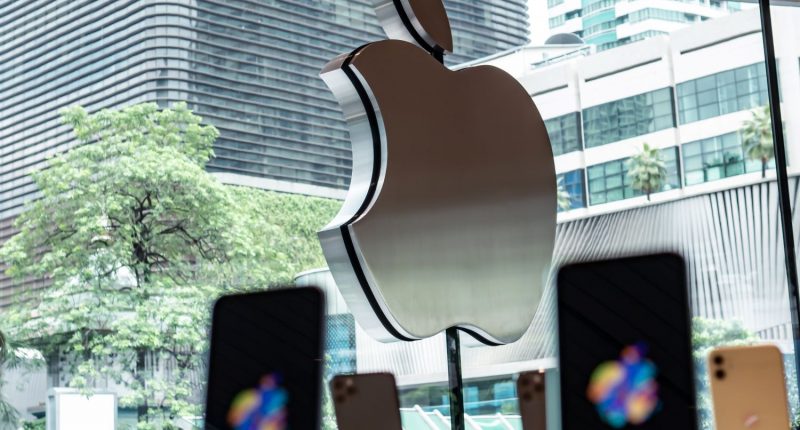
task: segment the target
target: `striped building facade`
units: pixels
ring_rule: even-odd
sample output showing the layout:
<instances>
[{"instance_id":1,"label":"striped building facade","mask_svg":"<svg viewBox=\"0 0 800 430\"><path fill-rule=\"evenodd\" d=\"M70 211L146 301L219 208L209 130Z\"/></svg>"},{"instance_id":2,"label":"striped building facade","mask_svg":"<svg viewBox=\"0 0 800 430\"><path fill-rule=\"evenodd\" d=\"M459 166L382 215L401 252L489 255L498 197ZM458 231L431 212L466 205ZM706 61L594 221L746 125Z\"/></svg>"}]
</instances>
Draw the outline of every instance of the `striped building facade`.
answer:
<instances>
[{"instance_id":1,"label":"striped building facade","mask_svg":"<svg viewBox=\"0 0 800 430\"><path fill-rule=\"evenodd\" d=\"M0 244L13 234L12 220L37 193L29 175L44 165L46 159L75 145L70 129L59 122L59 110L79 104L91 111L153 101L164 107L181 100L221 132L208 170L227 183L341 199L350 180L351 162L349 135L339 106L317 73L333 57L385 36L366 0L4 0L0 0ZM485 56L528 42L527 8L525 0L445 0L454 32L456 53L447 59L452 64ZM11 281L0 274L0 307L13 292ZM18 287L42 286L44 282L32 280Z\"/></svg>"},{"instance_id":2,"label":"striped building facade","mask_svg":"<svg viewBox=\"0 0 800 430\"><path fill-rule=\"evenodd\" d=\"M0 1L0 220L18 213L36 191L28 175L42 165L44 159L74 145L69 129L59 123L59 110L79 103L90 111L152 101L165 106L178 101L188 101L192 109L221 131L209 169L227 182L259 186L276 190L337 197L349 183L351 165L349 137L339 106L317 74L323 65L333 57L384 36L366 0L332 0L323 2L307 0L74 0ZM456 43L456 54L448 57L451 64L486 56L527 42L527 8L524 0L446 0Z\"/></svg>"}]
</instances>

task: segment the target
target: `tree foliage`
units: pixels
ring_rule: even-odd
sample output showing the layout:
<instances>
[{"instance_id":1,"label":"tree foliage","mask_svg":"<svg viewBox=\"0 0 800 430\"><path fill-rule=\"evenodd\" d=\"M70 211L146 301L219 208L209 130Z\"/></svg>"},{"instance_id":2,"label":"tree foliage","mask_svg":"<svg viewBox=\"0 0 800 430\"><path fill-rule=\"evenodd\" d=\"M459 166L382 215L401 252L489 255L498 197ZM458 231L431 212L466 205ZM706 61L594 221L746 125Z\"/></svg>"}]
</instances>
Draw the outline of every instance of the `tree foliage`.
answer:
<instances>
[{"instance_id":1,"label":"tree foliage","mask_svg":"<svg viewBox=\"0 0 800 430\"><path fill-rule=\"evenodd\" d=\"M19 232L0 249L0 259L9 264L8 274L19 279L32 276L49 278L53 286L41 290L21 292L2 322L15 338L35 340L46 355L65 359L70 386L88 390L109 385L120 387L120 405L138 408L142 428L151 428L156 422L167 423L178 416L197 414L197 396L202 380L210 302L224 292L247 290L290 281L296 272L323 264L315 233L336 211L338 202L225 186L205 171L218 131L205 124L182 103L161 111L155 104L144 104L117 110L106 110L90 115L79 106L62 112L63 121L72 127L80 145L50 160L47 167L32 176L42 195L15 221Z\"/></svg>"},{"instance_id":2,"label":"tree foliage","mask_svg":"<svg viewBox=\"0 0 800 430\"><path fill-rule=\"evenodd\" d=\"M766 177L766 171L768 164L774 157L774 150L771 114L770 105L753 109L751 118L744 122L741 129L743 149L748 159L761 161L762 169L762 178Z\"/></svg>"},{"instance_id":3,"label":"tree foliage","mask_svg":"<svg viewBox=\"0 0 800 430\"><path fill-rule=\"evenodd\" d=\"M38 351L7 337L3 332L0 332L0 430L15 430L19 428L21 418L20 414L5 396L4 392L7 382L5 373L10 370L24 369L29 370L40 368L44 365L44 359Z\"/></svg>"},{"instance_id":4,"label":"tree foliage","mask_svg":"<svg viewBox=\"0 0 800 430\"><path fill-rule=\"evenodd\" d=\"M627 161L628 167L628 175L632 181L632 188L645 194L649 202L652 193L657 192L661 190L667 178L667 173L665 164L661 157L660 150L654 147L650 147L648 143L644 143L640 151Z\"/></svg>"}]
</instances>

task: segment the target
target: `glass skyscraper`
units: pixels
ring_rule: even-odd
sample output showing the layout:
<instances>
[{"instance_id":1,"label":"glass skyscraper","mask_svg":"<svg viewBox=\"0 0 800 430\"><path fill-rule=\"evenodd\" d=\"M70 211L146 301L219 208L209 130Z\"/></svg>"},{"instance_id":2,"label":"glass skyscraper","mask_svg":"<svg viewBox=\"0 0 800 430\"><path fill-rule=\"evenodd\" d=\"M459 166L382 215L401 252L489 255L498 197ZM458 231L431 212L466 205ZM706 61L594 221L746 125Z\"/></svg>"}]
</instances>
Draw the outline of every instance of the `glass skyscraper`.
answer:
<instances>
[{"instance_id":1,"label":"glass skyscraper","mask_svg":"<svg viewBox=\"0 0 800 430\"><path fill-rule=\"evenodd\" d=\"M564 33L573 33L581 37L589 44L596 45L599 50L607 49L659 35L668 33L691 24L726 15L731 11L739 10L741 4L724 0L547 0L548 6L549 27L551 34Z\"/></svg>"},{"instance_id":2,"label":"glass skyscraper","mask_svg":"<svg viewBox=\"0 0 800 430\"><path fill-rule=\"evenodd\" d=\"M365 43L385 38L366 0L184 0L165 2L153 0L13 0L0 3L0 220L21 212L24 203L37 193L28 175L43 165L45 158L74 145L70 129L59 122L59 110L72 105L83 105L90 111L150 101L166 106L182 100L222 133L215 146L216 157L207 168L226 182L259 186L276 190L333 196L342 194L349 181L351 165L349 136L338 104L317 74L326 62ZM525 0L445 0L454 33L456 53L447 58L451 65L489 55L528 42L527 8Z\"/></svg>"}]
</instances>

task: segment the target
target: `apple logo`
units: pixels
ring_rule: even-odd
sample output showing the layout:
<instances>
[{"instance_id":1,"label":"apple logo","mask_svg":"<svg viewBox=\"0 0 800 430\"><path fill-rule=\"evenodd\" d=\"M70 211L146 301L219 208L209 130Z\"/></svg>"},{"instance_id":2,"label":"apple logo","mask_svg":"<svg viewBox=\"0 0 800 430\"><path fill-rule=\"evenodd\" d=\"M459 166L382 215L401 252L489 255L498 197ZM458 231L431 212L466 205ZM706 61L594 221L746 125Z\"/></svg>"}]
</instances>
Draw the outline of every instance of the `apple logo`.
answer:
<instances>
[{"instance_id":1,"label":"apple logo","mask_svg":"<svg viewBox=\"0 0 800 430\"><path fill-rule=\"evenodd\" d=\"M620 355L620 359L601 363L592 373L587 391L587 396L591 402L595 404L598 413L603 421L613 428L622 428L628 424L639 425L647 421L657 410L660 403L658 396L658 385L656 381L657 368L646 356L647 348L641 343L624 348Z\"/></svg>"},{"instance_id":2,"label":"apple logo","mask_svg":"<svg viewBox=\"0 0 800 430\"><path fill-rule=\"evenodd\" d=\"M288 426L288 412L287 408L288 398L288 391L280 385L281 376L274 374L268 374L261 378L258 388L245 390L238 394L233 400L226 420L233 430L285 430Z\"/></svg>"},{"instance_id":3,"label":"apple logo","mask_svg":"<svg viewBox=\"0 0 800 430\"><path fill-rule=\"evenodd\" d=\"M367 44L328 63L320 74L342 106L351 134L354 161L351 185L341 211L319 234L326 260L345 299L361 326L378 340L417 340L456 326L486 344L504 344L518 340L528 328L537 309L552 258L556 221L556 182L553 156L544 123L529 94L515 79L496 67L482 66L450 71L438 60L453 45L446 13L440 0L372 0L390 39Z\"/></svg>"}]
</instances>

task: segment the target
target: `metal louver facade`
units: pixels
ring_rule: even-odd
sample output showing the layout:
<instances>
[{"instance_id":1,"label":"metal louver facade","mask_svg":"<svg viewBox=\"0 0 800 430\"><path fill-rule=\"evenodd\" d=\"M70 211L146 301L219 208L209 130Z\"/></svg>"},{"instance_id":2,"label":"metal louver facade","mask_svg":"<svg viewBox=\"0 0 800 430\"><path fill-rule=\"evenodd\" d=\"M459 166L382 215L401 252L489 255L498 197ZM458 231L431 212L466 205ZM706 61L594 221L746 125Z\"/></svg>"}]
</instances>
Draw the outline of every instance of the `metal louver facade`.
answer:
<instances>
[{"instance_id":1,"label":"metal louver facade","mask_svg":"<svg viewBox=\"0 0 800 430\"><path fill-rule=\"evenodd\" d=\"M78 104L92 111L150 101L166 106L178 101L188 101L192 109L222 132L215 146L216 157L207 168L226 182L337 198L349 184L351 164L349 136L339 107L318 75L322 66L335 56L384 37L367 0L75 0L8 0L0 2L0 220L18 214L37 191L28 174L43 166L45 158L75 145L69 128L60 124L58 110ZM445 0L456 40L456 54L447 58L451 64L485 56L527 43L527 8L525 0Z\"/></svg>"},{"instance_id":2,"label":"metal louver facade","mask_svg":"<svg viewBox=\"0 0 800 430\"><path fill-rule=\"evenodd\" d=\"M687 198L563 223L558 226L554 266L572 262L593 260L660 251L678 252L687 259L689 274L689 295L692 315L714 319L737 320L764 340L791 347L791 329L782 239L778 215L777 188L773 180ZM465 348L462 357L466 377L482 374L499 374L554 365L556 356L554 287L551 274L544 297L533 323L520 341L506 346ZM438 375L439 380L444 380L446 373L442 335L411 343L381 344L357 329L357 366L359 371L390 370L397 373L400 382L415 383L419 375ZM800 178L794 177L790 179L793 204L797 204ZM794 222L796 232L800 219L795 211Z\"/></svg>"}]
</instances>

